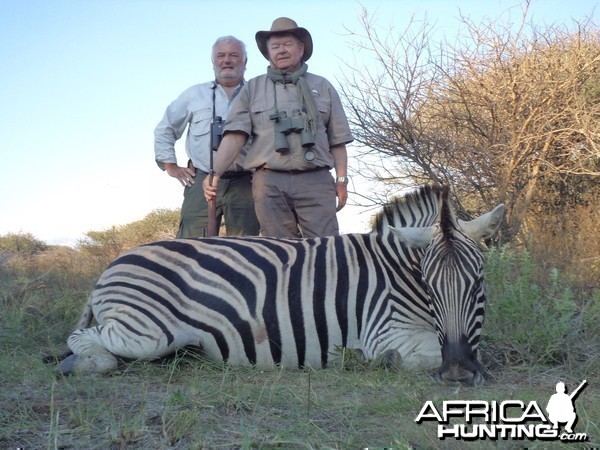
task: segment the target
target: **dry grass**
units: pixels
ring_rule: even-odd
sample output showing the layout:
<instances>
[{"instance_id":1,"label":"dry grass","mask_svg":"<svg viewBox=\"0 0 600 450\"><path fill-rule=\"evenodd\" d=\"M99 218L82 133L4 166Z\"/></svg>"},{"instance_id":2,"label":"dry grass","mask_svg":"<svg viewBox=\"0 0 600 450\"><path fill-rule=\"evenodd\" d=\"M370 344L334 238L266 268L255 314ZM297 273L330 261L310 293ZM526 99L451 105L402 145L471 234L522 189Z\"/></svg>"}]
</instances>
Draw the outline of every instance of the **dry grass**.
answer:
<instances>
[{"instance_id":1,"label":"dry grass","mask_svg":"<svg viewBox=\"0 0 600 450\"><path fill-rule=\"evenodd\" d=\"M507 399L536 400L544 406L558 378L577 382L565 371L548 369L544 371L509 369L497 371L484 387L476 389L437 384L428 373L412 373L363 370L346 371L335 368L318 371L275 370L266 372L251 368L218 367L194 358L178 358L157 364L133 363L126 365L121 372L109 377L72 377L55 379L50 367L42 365L37 358L22 351L3 357L0 410L0 448L85 448L89 449L172 448L184 449L207 448L346 448L383 447L425 449L465 449L466 442L437 439L435 423L416 424L414 420L425 402L457 399L500 400ZM576 404L580 420L576 430L587 432L596 444L600 443L598 401L600 397L600 379L587 380L590 384ZM497 448L494 442L471 443L472 448ZM523 442L505 441L502 448L520 448ZM526 444L548 449L549 443L533 441Z\"/></svg>"}]
</instances>

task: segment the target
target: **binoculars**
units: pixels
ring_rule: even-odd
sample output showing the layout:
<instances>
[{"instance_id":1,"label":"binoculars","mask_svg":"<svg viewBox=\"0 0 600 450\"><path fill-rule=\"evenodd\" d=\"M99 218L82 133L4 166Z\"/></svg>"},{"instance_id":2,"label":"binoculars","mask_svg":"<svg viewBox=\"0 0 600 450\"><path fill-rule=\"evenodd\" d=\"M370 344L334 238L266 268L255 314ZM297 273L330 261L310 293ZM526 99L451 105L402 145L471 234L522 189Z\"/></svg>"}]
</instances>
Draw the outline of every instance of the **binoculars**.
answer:
<instances>
[{"instance_id":1,"label":"binoculars","mask_svg":"<svg viewBox=\"0 0 600 450\"><path fill-rule=\"evenodd\" d=\"M210 127L211 137L211 147L213 151L219 150L218 149L222 139L223 133L223 127L224 123L221 116L215 116L212 123Z\"/></svg>"},{"instance_id":2,"label":"binoculars","mask_svg":"<svg viewBox=\"0 0 600 450\"><path fill-rule=\"evenodd\" d=\"M305 120L304 116L299 109L292 110L292 116L288 117L286 111L279 111L269 116L270 120L274 120L275 132L275 151L282 154L289 152L289 146L287 136L293 132L300 133L301 146L306 149L315 146L314 138L310 130L305 128ZM315 157L313 150L307 150L305 154L305 158L310 161ZM313 154L311 159L307 153Z\"/></svg>"}]
</instances>

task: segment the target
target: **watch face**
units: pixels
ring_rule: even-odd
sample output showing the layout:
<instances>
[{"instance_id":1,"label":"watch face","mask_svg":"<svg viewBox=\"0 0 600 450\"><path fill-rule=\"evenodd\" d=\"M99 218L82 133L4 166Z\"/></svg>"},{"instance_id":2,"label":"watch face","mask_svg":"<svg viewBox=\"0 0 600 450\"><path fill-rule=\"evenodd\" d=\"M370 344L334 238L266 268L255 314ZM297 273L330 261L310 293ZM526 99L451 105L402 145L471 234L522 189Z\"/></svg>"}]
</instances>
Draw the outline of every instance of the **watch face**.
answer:
<instances>
[{"instance_id":1,"label":"watch face","mask_svg":"<svg viewBox=\"0 0 600 450\"><path fill-rule=\"evenodd\" d=\"M316 155L314 151L312 150L307 150L304 155L305 160L308 161L312 161L315 159Z\"/></svg>"}]
</instances>

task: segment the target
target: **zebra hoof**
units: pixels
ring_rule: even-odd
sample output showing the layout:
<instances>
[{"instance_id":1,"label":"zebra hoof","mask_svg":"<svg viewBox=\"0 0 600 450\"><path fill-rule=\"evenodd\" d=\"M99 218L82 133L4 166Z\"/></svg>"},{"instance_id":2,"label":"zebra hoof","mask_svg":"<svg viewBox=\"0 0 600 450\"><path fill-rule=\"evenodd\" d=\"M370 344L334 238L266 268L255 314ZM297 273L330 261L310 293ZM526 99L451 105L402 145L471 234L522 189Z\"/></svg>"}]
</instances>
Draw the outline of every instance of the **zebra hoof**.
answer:
<instances>
[{"instance_id":1,"label":"zebra hoof","mask_svg":"<svg viewBox=\"0 0 600 450\"><path fill-rule=\"evenodd\" d=\"M74 373L79 357L78 355L72 354L66 358L61 361L59 365L56 366L55 371L57 375L67 376Z\"/></svg>"},{"instance_id":2,"label":"zebra hoof","mask_svg":"<svg viewBox=\"0 0 600 450\"><path fill-rule=\"evenodd\" d=\"M57 364L73 354L73 353L67 346L66 348L62 350L59 354L51 354L43 356L42 361L45 364Z\"/></svg>"},{"instance_id":3,"label":"zebra hoof","mask_svg":"<svg viewBox=\"0 0 600 450\"><path fill-rule=\"evenodd\" d=\"M72 374L88 375L95 374L103 374L115 371L118 367L118 361L112 354L92 355L79 355L73 354L65 359L56 367L55 372L59 375L66 376Z\"/></svg>"},{"instance_id":4,"label":"zebra hoof","mask_svg":"<svg viewBox=\"0 0 600 450\"><path fill-rule=\"evenodd\" d=\"M482 387L485 383L485 378L478 370L474 375L472 383L473 388L474 387Z\"/></svg>"}]
</instances>

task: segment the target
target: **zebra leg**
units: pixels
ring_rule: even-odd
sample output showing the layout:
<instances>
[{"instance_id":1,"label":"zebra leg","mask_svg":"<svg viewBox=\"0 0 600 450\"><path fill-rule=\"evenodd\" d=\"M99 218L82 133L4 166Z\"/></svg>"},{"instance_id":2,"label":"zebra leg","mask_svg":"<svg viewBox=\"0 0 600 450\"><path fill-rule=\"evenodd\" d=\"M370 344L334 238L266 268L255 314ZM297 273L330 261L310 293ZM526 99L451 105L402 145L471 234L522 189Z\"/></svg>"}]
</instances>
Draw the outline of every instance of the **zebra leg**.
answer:
<instances>
[{"instance_id":1,"label":"zebra leg","mask_svg":"<svg viewBox=\"0 0 600 450\"><path fill-rule=\"evenodd\" d=\"M91 298L90 296L84 306L83 310L74 329L81 329L89 327L93 319L93 312L92 307ZM44 356L42 360L46 364L53 363L57 363L62 361L73 354L72 350L70 349L68 345L65 345L61 351L56 355L52 354Z\"/></svg>"},{"instance_id":2,"label":"zebra leg","mask_svg":"<svg viewBox=\"0 0 600 450\"><path fill-rule=\"evenodd\" d=\"M62 361L73 354L72 350L67 346L65 346L65 348L61 350L58 354L51 354L43 356L42 361L45 364L56 364Z\"/></svg>"},{"instance_id":3,"label":"zebra leg","mask_svg":"<svg viewBox=\"0 0 600 450\"><path fill-rule=\"evenodd\" d=\"M105 350L103 352L99 351L97 353L93 354L80 355L74 354L64 359L55 369L55 373L66 376L72 374L90 375L95 374L102 374L111 372L117 369L118 365L118 360L111 354Z\"/></svg>"},{"instance_id":4,"label":"zebra leg","mask_svg":"<svg viewBox=\"0 0 600 450\"><path fill-rule=\"evenodd\" d=\"M371 361L370 366L372 368L382 368L392 370L401 370L403 362L401 355L396 349L388 349L381 353L376 358Z\"/></svg>"},{"instance_id":5,"label":"zebra leg","mask_svg":"<svg viewBox=\"0 0 600 450\"><path fill-rule=\"evenodd\" d=\"M74 353L62 361L55 369L56 373L61 375L78 374L102 374L111 372L117 369L118 365L118 361L116 357L107 350L102 344L101 334L103 326L97 326L97 327L75 330L68 339L68 345Z\"/></svg>"}]
</instances>

